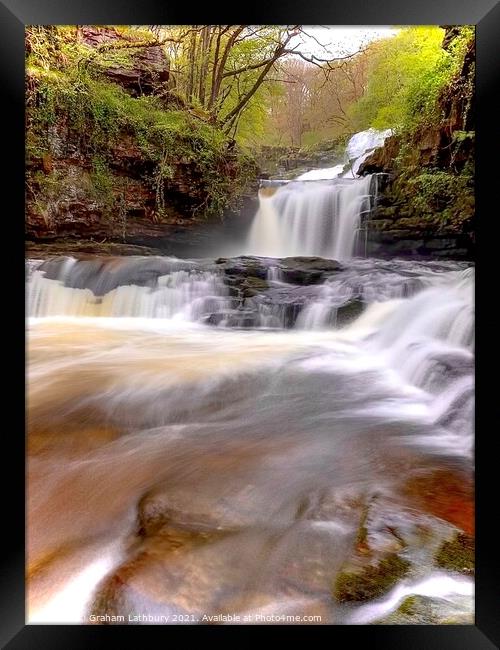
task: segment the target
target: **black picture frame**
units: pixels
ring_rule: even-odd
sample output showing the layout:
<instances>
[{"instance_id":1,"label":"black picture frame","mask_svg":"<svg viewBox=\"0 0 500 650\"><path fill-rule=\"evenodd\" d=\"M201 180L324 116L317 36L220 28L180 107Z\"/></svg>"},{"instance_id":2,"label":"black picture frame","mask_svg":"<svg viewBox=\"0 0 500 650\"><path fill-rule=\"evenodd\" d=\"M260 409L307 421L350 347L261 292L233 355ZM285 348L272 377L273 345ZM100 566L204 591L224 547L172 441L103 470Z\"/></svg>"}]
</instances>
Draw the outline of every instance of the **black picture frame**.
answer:
<instances>
[{"instance_id":1,"label":"black picture frame","mask_svg":"<svg viewBox=\"0 0 500 650\"><path fill-rule=\"evenodd\" d=\"M1 556L1 646L11 649L26 648L94 648L108 646L122 636L127 643L142 644L150 634L162 634L167 642L172 642L173 626L131 626L25 625L25 448L23 435L25 406L24 305L24 224L20 214L24 210L24 27L30 24L157 24L226 23L232 20L246 24L278 24L285 23L347 25L476 24L477 52L476 114L477 118L477 261L476 321L479 334L477 343L476 438L476 537L477 559L476 584L476 625L467 626L295 626L292 632L299 643L319 631L327 635L328 643L341 648L364 644L372 648L442 649L487 650L500 645L500 609L498 601L498 542L493 530L496 517L494 470L498 415L495 385L485 375L495 346L493 337L496 323L488 315L488 307L495 299L489 283L494 276L495 245L498 240L495 231L500 215L494 214L497 197L496 171L492 149L499 144L498 105L494 100L500 65L500 3L496 0L416 0L414 4L393 0L330 2L323 0L267 4L260 10L257 4L247 7L234 5L226 10L207 4L195 10L186 3L156 3L152 0L88 0L82 2L63 0L0 0L0 46L1 88L5 91L2 159L5 164L3 191L4 258L13 258L4 268L4 282L12 293L6 299L4 317L11 329L4 339L5 348L13 353L12 361L4 365L4 375L13 397L3 408L15 416L11 424L3 427L4 467L12 472L4 496L4 516L3 537L6 547ZM241 633L241 626L181 626L174 629L183 643L195 633L217 639L224 633L232 638ZM247 626L243 632L249 641L264 632L282 639L283 626Z\"/></svg>"}]
</instances>

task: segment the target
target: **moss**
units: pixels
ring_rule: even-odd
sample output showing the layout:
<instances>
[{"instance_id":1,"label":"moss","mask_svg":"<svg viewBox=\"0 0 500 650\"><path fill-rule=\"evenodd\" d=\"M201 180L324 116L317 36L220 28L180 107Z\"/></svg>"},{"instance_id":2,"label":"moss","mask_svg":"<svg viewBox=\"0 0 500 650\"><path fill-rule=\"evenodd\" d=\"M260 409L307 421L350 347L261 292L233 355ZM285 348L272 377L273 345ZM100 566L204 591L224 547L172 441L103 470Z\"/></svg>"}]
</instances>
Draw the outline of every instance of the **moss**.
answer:
<instances>
[{"instance_id":1,"label":"moss","mask_svg":"<svg viewBox=\"0 0 500 650\"><path fill-rule=\"evenodd\" d=\"M409 562L395 554L391 554L382 559L377 565L369 565L362 568L341 571L337 577L334 585L333 594L336 600L340 602L363 601L379 597L389 590L396 582L406 574L410 566Z\"/></svg>"},{"instance_id":2,"label":"moss","mask_svg":"<svg viewBox=\"0 0 500 650\"><path fill-rule=\"evenodd\" d=\"M406 616L410 616L415 613L418 604L418 600L416 596L409 596L404 599L398 608L397 612Z\"/></svg>"},{"instance_id":3,"label":"moss","mask_svg":"<svg viewBox=\"0 0 500 650\"><path fill-rule=\"evenodd\" d=\"M259 293L268 289L269 285L267 281L258 277L248 276L241 285L242 293L245 298L252 297L259 294Z\"/></svg>"},{"instance_id":4,"label":"moss","mask_svg":"<svg viewBox=\"0 0 500 650\"><path fill-rule=\"evenodd\" d=\"M397 609L378 620L373 624L382 625L456 625L473 624L474 620L473 614L469 609L470 605L459 600L455 602L441 599L417 595L411 595L404 599Z\"/></svg>"},{"instance_id":5,"label":"moss","mask_svg":"<svg viewBox=\"0 0 500 650\"><path fill-rule=\"evenodd\" d=\"M365 553L369 551L368 544L368 530L366 524L369 510L369 506L365 505L362 510L361 516L356 538L356 549L358 552ZM349 311L350 305L346 305L347 311Z\"/></svg>"},{"instance_id":6,"label":"moss","mask_svg":"<svg viewBox=\"0 0 500 650\"><path fill-rule=\"evenodd\" d=\"M104 206L105 208L110 209L114 202L113 190L114 184L114 179L107 163L101 156L95 156L92 160L92 169L90 175L92 186L92 190L96 200Z\"/></svg>"},{"instance_id":7,"label":"moss","mask_svg":"<svg viewBox=\"0 0 500 650\"><path fill-rule=\"evenodd\" d=\"M457 533L452 540L448 540L442 544L437 553L435 559L437 565L442 568L463 573L470 574L474 572L475 554L475 548L474 539L470 536L463 533Z\"/></svg>"},{"instance_id":8,"label":"moss","mask_svg":"<svg viewBox=\"0 0 500 650\"><path fill-rule=\"evenodd\" d=\"M71 152L62 151L70 146L90 162L93 183L99 196L110 198L110 176L106 169L113 163L114 148L126 136L139 151L148 174L142 179L154 190L156 197L156 211L161 215L176 165L190 165L195 174L197 204L192 208L202 215L221 214L224 209L235 204L255 175L253 160L234 147L219 128L193 116L189 110L166 109L159 96L132 97L119 86L103 77L103 69L112 64L110 58L115 57L115 64L125 65L131 54L120 50L101 53L79 42L75 37L75 30L61 29L28 28L29 53L27 63L26 99L27 111L27 162L28 168L58 147L60 158ZM54 139L54 130L58 131L57 143Z\"/></svg>"},{"instance_id":9,"label":"moss","mask_svg":"<svg viewBox=\"0 0 500 650\"><path fill-rule=\"evenodd\" d=\"M408 192L411 197L410 202L413 209L425 219L434 216L441 223L456 223L460 224L471 219L474 213L474 193L473 176L466 171L460 174L455 174L447 171L437 170L431 170L422 173L408 180Z\"/></svg>"}]
</instances>

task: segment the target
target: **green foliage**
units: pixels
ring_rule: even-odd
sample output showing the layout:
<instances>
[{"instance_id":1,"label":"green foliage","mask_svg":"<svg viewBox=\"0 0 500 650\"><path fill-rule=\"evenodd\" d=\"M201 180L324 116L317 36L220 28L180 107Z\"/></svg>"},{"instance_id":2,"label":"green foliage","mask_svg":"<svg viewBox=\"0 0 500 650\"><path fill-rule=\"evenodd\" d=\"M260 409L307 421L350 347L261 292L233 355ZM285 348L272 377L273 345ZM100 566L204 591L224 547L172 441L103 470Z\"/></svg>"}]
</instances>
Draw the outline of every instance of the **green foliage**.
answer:
<instances>
[{"instance_id":1,"label":"green foliage","mask_svg":"<svg viewBox=\"0 0 500 650\"><path fill-rule=\"evenodd\" d=\"M457 144L460 144L470 139L475 139L475 131L466 131L458 130L453 133L453 142Z\"/></svg>"},{"instance_id":2,"label":"green foliage","mask_svg":"<svg viewBox=\"0 0 500 650\"><path fill-rule=\"evenodd\" d=\"M132 97L117 85L105 79L101 70L112 63L125 64L131 56L130 50L123 50L99 52L76 41L74 28L29 28L30 50L27 59L27 137L26 152L28 165L55 151L76 144L79 151L91 160L91 180L95 197L108 208L113 202L113 176L109 167L113 157L113 149L127 136L144 161L145 167L153 168L149 178L157 197L157 212L162 215L165 205L165 194L169 181L174 177L174 166L180 162L194 164L206 193L203 209L205 214L219 213L233 200L247 180L243 173L234 178L225 173L228 160L232 158L234 163L249 164L247 159L234 160L236 154L228 155L228 138L220 129L194 116L187 110L166 110L160 98L155 96Z\"/></svg>"},{"instance_id":3,"label":"green foliage","mask_svg":"<svg viewBox=\"0 0 500 650\"><path fill-rule=\"evenodd\" d=\"M446 225L459 226L469 221L474 213L474 178L472 166L468 164L460 174L437 169L430 169L416 175L410 174L404 175L398 180L398 184L402 189L410 208L422 221L430 221L442 226Z\"/></svg>"},{"instance_id":4,"label":"green foliage","mask_svg":"<svg viewBox=\"0 0 500 650\"><path fill-rule=\"evenodd\" d=\"M94 156L92 160L92 168L90 176L93 192L97 201L98 201L108 210L113 206L113 178L106 160L100 156Z\"/></svg>"},{"instance_id":5,"label":"green foliage","mask_svg":"<svg viewBox=\"0 0 500 650\"><path fill-rule=\"evenodd\" d=\"M473 155L475 134L472 121L467 118L474 93L474 64L464 67L464 55L469 51L474 34L474 27L463 26L450 33L444 50L442 46L445 31L437 27L415 27L403 29L395 38L376 43L376 56L372 61L367 90L363 98L356 104L354 112L361 129L369 126L393 128L398 135L399 150L391 165L396 177L391 190L392 200L406 215L397 222L403 227L429 226L444 231L463 231L471 228L475 208Z\"/></svg>"},{"instance_id":6,"label":"green foliage","mask_svg":"<svg viewBox=\"0 0 500 650\"><path fill-rule=\"evenodd\" d=\"M169 36L179 40L179 45L170 47L169 52L173 68L178 71L176 91L185 103L191 105L208 121L221 124L225 132L235 138L244 146L253 145L264 132L268 117L268 107L271 96L282 89L281 85L268 76L264 79L260 79L265 63L275 55L278 43L283 40L286 28L282 26L252 26L230 25L197 27L181 25L168 28Z\"/></svg>"},{"instance_id":7,"label":"green foliage","mask_svg":"<svg viewBox=\"0 0 500 650\"><path fill-rule=\"evenodd\" d=\"M432 104L446 74L448 54L441 48L444 32L440 27L409 27L403 29L393 37L382 40L373 45L370 63L368 87L364 95L353 108L353 118L357 127L363 129L372 126L376 128L400 128L413 118L414 112L418 103Z\"/></svg>"},{"instance_id":8,"label":"green foliage","mask_svg":"<svg viewBox=\"0 0 500 650\"><path fill-rule=\"evenodd\" d=\"M447 50L441 48L445 30L436 26L403 28L395 37L382 40L372 46L373 55L370 61L369 80L365 94L353 107L352 116L357 128L364 129L370 127L412 131L418 126L436 123L440 118L439 98L444 88L449 85L460 69L467 48L474 35L474 28L469 26L461 27L458 36L452 40Z\"/></svg>"}]
</instances>

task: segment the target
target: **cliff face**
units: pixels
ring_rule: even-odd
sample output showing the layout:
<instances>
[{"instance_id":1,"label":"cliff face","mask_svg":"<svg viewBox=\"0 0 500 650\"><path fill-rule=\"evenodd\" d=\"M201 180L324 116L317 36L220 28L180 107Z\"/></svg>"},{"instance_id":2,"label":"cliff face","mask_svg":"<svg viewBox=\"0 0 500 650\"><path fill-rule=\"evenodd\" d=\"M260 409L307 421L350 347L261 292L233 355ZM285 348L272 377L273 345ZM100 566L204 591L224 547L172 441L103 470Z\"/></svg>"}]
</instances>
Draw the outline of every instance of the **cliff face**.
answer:
<instances>
[{"instance_id":1,"label":"cliff face","mask_svg":"<svg viewBox=\"0 0 500 650\"><path fill-rule=\"evenodd\" d=\"M66 237L125 242L168 237L169 233L187 228L210 215L220 220L224 211L250 191L258 172L252 161L241 154L233 142L197 117L176 94L167 56L160 46L141 46L141 37L109 28L82 27L57 39L50 34L28 33L27 44L28 61L26 79L27 112L26 209L26 237L30 240L54 240ZM68 51L78 51L78 58L68 60ZM42 36L44 50L38 45Z\"/></svg>"},{"instance_id":2,"label":"cliff face","mask_svg":"<svg viewBox=\"0 0 500 650\"><path fill-rule=\"evenodd\" d=\"M410 134L392 136L364 162L360 169L360 174L379 173L379 201L369 221L369 254L426 255L459 258L471 258L474 253L474 155L475 129L473 105L474 100L475 46L473 39L468 45L459 74L442 91L438 101L439 119L433 124L423 124ZM442 48L449 48L457 34L456 27L447 27Z\"/></svg>"}]
</instances>

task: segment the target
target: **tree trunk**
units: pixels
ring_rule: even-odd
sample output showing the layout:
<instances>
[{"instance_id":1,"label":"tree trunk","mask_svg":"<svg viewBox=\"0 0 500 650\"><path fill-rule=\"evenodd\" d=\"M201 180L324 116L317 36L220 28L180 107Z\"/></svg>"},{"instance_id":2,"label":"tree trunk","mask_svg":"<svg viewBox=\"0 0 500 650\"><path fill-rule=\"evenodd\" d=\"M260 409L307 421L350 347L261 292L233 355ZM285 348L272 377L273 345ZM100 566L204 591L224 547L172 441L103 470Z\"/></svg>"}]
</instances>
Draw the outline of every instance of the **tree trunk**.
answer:
<instances>
[{"instance_id":1,"label":"tree trunk","mask_svg":"<svg viewBox=\"0 0 500 650\"><path fill-rule=\"evenodd\" d=\"M202 31L201 38L200 74L198 94L198 98L202 106L205 106L205 100L207 80L208 63L210 54L211 30L211 26L205 26Z\"/></svg>"},{"instance_id":2,"label":"tree trunk","mask_svg":"<svg viewBox=\"0 0 500 650\"><path fill-rule=\"evenodd\" d=\"M188 102L192 101L193 98L196 80L196 57L197 35L196 31L193 31L191 34L190 44L188 58L189 63L189 67L187 89L186 93Z\"/></svg>"}]
</instances>

